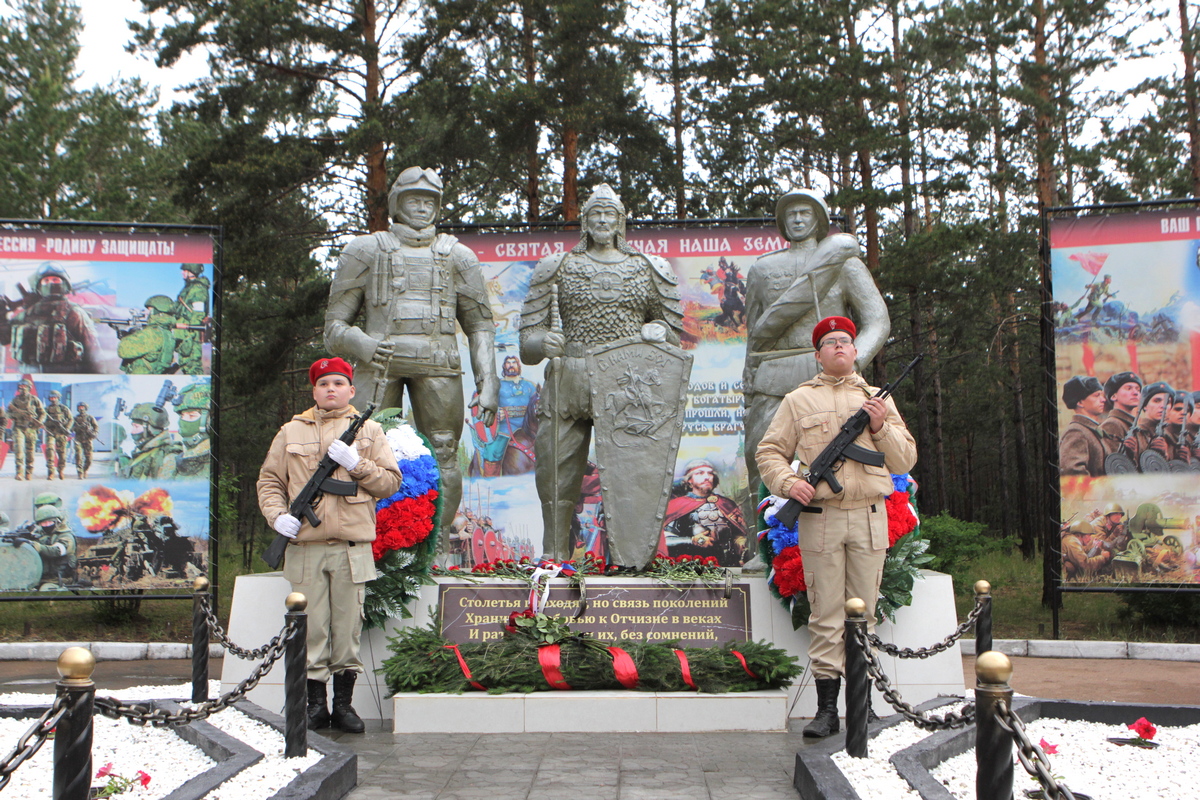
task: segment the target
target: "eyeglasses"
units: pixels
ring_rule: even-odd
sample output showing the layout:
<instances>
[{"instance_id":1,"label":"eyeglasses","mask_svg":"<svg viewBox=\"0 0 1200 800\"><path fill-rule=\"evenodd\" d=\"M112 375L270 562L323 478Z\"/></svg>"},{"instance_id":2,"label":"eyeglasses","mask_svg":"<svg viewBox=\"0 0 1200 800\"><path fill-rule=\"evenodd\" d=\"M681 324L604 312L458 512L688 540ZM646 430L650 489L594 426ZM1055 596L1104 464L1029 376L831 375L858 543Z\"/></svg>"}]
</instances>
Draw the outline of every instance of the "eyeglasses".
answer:
<instances>
[{"instance_id":1,"label":"eyeglasses","mask_svg":"<svg viewBox=\"0 0 1200 800\"><path fill-rule=\"evenodd\" d=\"M849 338L840 338L836 339L826 339L821 342L820 346L821 348L832 347L837 348L844 347L848 347L853 344L853 340Z\"/></svg>"}]
</instances>

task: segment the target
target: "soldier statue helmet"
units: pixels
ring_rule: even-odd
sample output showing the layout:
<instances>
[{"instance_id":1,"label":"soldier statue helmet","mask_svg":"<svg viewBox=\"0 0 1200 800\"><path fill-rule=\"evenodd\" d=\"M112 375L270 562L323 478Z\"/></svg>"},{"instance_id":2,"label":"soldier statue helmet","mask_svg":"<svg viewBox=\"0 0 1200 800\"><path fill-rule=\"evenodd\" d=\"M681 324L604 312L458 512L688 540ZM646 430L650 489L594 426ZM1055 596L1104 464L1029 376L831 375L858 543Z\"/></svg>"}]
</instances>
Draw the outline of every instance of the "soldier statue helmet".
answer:
<instances>
[{"instance_id":1,"label":"soldier statue helmet","mask_svg":"<svg viewBox=\"0 0 1200 800\"><path fill-rule=\"evenodd\" d=\"M393 221L401 221L401 211L400 202L403 196L410 193L419 193L433 195L435 202L434 218L427 224L435 224L440 214L441 202L444 183L439 175L431 169L423 169L414 165L403 170L393 183L388 195L389 215Z\"/></svg>"},{"instance_id":2,"label":"soldier statue helmet","mask_svg":"<svg viewBox=\"0 0 1200 800\"><path fill-rule=\"evenodd\" d=\"M56 295L65 295L70 293L72 285L69 276L63 268L52 262L46 262L40 266L31 278L31 283L38 294L45 297ZM53 277L59 280L43 283L46 277Z\"/></svg>"},{"instance_id":3,"label":"soldier statue helmet","mask_svg":"<svg viewBox=\"0 0 1200 800\"><path fill-rule=\"evenodd\" d=\"M599 184L585 202L579 212L579 219L584 223L581 227L581 239L571 251L577 253L586 252L591 243L591 237L586 222L590 213L598 208L611 208L618 214L614 234L614 245L620 251L632 254L638 252L625 243L627 214L622 202L614 190L607 184Z\"/></svg>"},{"instance_id":4,"label":"soldier statue helmet","mask_svg":"<svg viewBox=\"0 0 1200 800\"><path fill-rule=\"evenodd\" d=\"M785 240L791 241L786 230L786 209L797 202L803 202L811 206L818 214L817 228L814 233L816 239L821 240L827 236L830 225L830 211L824 199L816 193L807 189L795 189L784 194L777 200L775 218L777 228Z\"/></svg>"}]
</instances>

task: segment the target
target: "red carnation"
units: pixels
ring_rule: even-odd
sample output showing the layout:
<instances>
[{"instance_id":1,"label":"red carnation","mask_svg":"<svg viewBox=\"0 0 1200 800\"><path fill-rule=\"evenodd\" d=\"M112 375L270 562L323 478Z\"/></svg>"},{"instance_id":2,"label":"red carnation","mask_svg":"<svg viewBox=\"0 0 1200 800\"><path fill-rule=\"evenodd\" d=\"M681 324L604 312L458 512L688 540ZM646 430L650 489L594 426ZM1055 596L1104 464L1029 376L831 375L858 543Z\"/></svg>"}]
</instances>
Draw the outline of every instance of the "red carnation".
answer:
<instances>
[{"instance_id":1,"label":"red carnation","mask_svg":"<svg viewBox=\"0 0 1200 800\"><path fill-rule=\"evenodd\" d=\"M909 492L894 491L885 501L888 524L889 547L893 546L901 538L914 530L918 521L909 504Z\"/></svg>"},{"instance_id":2,"label":"red carnation","mask_svg":"<svg viewBox=\"0 0 1200 800\"><path fill-rule=\"evenodd\" d=\"M379 511L376 517L376 538L372 545L373 555L376 561L381 560L388 552L413 546L425 540L432 531L436 506L437 490L432 490L419 497L405 498Z\"/></svg>"},{"instance_id":3,"label":"red carnation","mask_svg":"<svg viewBox=\"0 0 1200 800\"><path fill-rule=\"evenodd\" d=\"M806 590L801 552L797 546L790 546L782 550L775 558L772 564L774 571L774 581L782 597L791 597Z\"/></svg>"},{"instance_id":4,"label":"red carnation","mask_svg":"<svg viewBox=\"0 0 1200 800\"><path fill-rule=\"evenodd\" d=\"M525 609L524 611L511 613L508 622L505 626L505 630L509 633L516 633L518 629L516 623L517 618L533 618L536 614L530 609Z\"/></svg>"}]
</instances>

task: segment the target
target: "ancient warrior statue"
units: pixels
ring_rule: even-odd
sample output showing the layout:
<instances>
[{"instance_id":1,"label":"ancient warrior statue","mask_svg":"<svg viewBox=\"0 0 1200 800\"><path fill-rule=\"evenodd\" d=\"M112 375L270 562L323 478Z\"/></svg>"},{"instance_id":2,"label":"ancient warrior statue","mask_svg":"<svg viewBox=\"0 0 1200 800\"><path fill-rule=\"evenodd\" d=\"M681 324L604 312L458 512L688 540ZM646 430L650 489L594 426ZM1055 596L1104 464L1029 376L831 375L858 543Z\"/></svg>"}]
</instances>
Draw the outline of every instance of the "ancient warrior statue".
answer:
<instances>
[{"instance_id":1,"label":"ancient warrior statue","mask_svg":"<svg viewBox=\"0 0 1200 800\"><path fill-rule=\"evenodd\" d=\"M535 439L536 483L542 508L544 551L558 560L572 557L574 546L572 525L588 460L589 443L595 427L601 486L604 497L610 563L642 568L653 558L663 519L679 436L678 415L691 360L679 347L682 315L677 279L665 259L640 254L625 242L625 209L612 188L600 184L581 209L582 240L569 252L550 255L537 264L521 314L520 357L528 365L550 359L539 407L539 425ZM617 357L611 353L615 346L628 348Z\"/></svg>"}]
</instances>

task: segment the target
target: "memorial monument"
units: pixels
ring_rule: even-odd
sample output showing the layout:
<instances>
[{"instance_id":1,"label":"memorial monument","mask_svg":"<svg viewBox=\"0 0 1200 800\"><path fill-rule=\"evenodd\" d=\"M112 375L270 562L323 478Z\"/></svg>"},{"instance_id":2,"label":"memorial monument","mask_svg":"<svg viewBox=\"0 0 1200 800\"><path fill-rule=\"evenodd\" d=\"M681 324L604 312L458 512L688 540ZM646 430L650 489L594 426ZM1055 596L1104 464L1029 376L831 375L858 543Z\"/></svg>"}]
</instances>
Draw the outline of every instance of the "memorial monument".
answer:
<instances>
[{"instance_id":1,"label":"memorial monument","mask_svg":"<svg viewBox=\"0 0 1200 800\"><path fill-rule=\"evenodd\" d=\"M535 443L536 465L535 478L542 509L544 552L561 561L573 557L572 523L587 463L589 443L595 428L602 494L604 499L610 563L629 568L645 568L656 554L681 433L680 417L691 368L691 357L679 347L683 317L676 277L669 263L659 257L641 254L625 243L625 210L619 198L607 184L598 186L581 208L581 240L570 252L553 254L538 262L520 316L520 357L531 366L549 358Z\"/></svg>"},{"instance_id":2,"label":"memorial monument","mask_svg":"<svg viewBox=\"0 0 1200 800\"><path fill-rule=\"evenodd\" d=\"M494 369L494 322L480 263L473 252L451 235L436 233L435 224L440 208L443 182L433 170L409 167L398 176L389 193L390 230L356 237L343 251L331 287L325 322L325 346L332 354L344 357L356 364L357 408L373 402L383 407L401 407L403 392L407 390L416 428L430 440L441 472L443 508L441 553L449 553L449 531L462 497L462 474L456 459L464 420L461 360L456 335L456 321L468 339L471 364L478 396L471 406L479 405L484 424L491 425L499 404L499 380Z\"/></svg>"}]
</instances>

